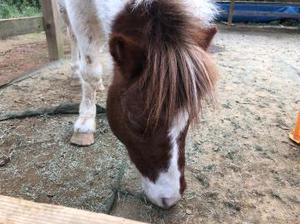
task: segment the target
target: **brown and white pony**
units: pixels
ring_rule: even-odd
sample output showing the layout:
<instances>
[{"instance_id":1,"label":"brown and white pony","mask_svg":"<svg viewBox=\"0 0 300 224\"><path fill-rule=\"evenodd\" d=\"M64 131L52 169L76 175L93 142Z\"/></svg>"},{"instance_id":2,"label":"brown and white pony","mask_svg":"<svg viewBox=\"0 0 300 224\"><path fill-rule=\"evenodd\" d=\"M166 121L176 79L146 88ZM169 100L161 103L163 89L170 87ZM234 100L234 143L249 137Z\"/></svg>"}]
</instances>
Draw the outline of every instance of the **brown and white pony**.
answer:
<instances>
[{"instance_id":1,"label":"brown and white pony","mask_svg":"<svg viewBox=\"0 0 300 224\"><path fill-rule=\"evenodd\" d=\"M204 98L211 97L217 74L215 66L206 51L216 31L215 27L203 28L198 20L189 13L180 1L160 0L138 5L130 3L120 12L113 24L109 45L115 64L113 81L109 89L107 104L108 119L113 132L126 146L130 157L142 176L143 189L150 200L157 205L164 208L169 208L179 200L186 187L184 175L185 157L185 140L190 123L197 119Z\"/></svg>"},{"instance_id":2,"label":"brown and white pony","mask_svg":"<svg viewBox=\"0 0 300 224\"><path fill-rule=\"evenodd\" d=\"M75 125L75 138L82 144L82 137L95 131L95 100L96 88L100 80L101 66L99 62L99 46L97 35L100 28L96 25L102 25L102 29L109 37L109 47L114 63L114 74L113 81L109 89L107 104L107 112L109 123L113 132L127 148L130 157L141 174L143 188L148 198L155 204L164 208L168 208L174 205L181 197L186 187L184 175L185 157L185 141L189 125L196 121L204 99L213 97L213 90L217 75L215 65L206 51L216 32L215 26L211 23L216 11L213 3L208 0L112 0L104 1L90 0L86 1L74 0L59 0L66 2L65 7L79 50L79 68L82 82L83 96L80 111L80 115Z\"/></svg>"}]
</instances>

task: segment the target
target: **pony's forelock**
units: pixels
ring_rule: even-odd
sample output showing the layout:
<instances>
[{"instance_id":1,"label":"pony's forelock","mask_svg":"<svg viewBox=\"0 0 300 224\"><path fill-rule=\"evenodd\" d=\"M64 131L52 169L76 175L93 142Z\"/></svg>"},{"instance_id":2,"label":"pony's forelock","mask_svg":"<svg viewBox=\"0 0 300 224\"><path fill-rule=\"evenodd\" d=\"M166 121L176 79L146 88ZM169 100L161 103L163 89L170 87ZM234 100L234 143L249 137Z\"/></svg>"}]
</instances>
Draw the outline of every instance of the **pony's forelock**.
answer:
<instances>
[{"instance_id":1,"label":"pony's forelock","mask_svg":"<svg viewBox=\"0 0 300 224\"><path fill-rule=\"evenodd\" d=\"M150 35L149 40L147 63L139 84L145 93L145 98L146 110L149 112L148 123L154 130L161 121L161 117L164 117L163 121L169 125L172 121L173 117L181 110L185 110L189 115L189 120L192 121L196 120L201 109L203 100L207 98L213 99L213 88L217 74L215 67L207 53L202 49L192 37L200 31L199 25L193 16L190 16L183 12L184 6L174 1L156 1L147 9L149 14L150 21L148 25L151 27L150 32L156 35Z\"/></svg>"},{"instance_id":2,"label":"pony's forelock","mask_svg":"<svg viewBox=\"0 0 300 224\"><path fill-rule=\"evenodd\" d=\"M188 113L190 122L197 120L198 115L202 107L203 100L207 98L213 98L213 88L217 74L215 67L206 51L209 44L216 31L214 28L206 28L199 24L199 18L189 13L186 6L183 2L189 0L136 0L130 2L119 16L118 20L115 24L111 37L110 46L111 52L123 76L134 81L129 84L141 90L137 93L143 95L145 117L147 115L147 130L155 131L158 125L166 127L170 125L174 117L178 112L183 110ZM118 36L124 36L121 41L116 41ZM133 22L137 22L135 26L131 28L126 27L133 24ZM135 57L139 51L141 56ZM118 54L120 55L122 60L118 60ZM119 42L124 44L115 44ZM132 42L138 44L130 44Z\"/></svg>"}]
</instances>

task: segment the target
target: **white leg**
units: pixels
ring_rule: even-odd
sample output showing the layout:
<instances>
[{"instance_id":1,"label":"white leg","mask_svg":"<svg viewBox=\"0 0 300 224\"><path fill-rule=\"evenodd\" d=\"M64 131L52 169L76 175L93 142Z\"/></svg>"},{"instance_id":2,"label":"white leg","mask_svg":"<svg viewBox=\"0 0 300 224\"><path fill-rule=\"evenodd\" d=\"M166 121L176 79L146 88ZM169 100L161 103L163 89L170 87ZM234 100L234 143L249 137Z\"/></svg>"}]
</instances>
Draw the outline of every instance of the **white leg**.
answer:
<instances>
[{"instance_id":1,"label":"white leg","mask_svg":"<svg viewBox=\"0 0 300 224\"><path fill-rule=\"evenodd\" d=\"M79 58L79 50L77 46L77 43L76 38L70 26L68 29L69 37L70 35L71 53L71 72L72 70L71 77L72 79L79 80L80 78L80 74L79 67L80 63Z\"/></svg>"},{"instance_id":2,"label":"white leg","mask_svg":"<svg viewBox=\"0 0 300 224\"><path fill-rule=\"evenodd\" d=\"M72 139L72 143L79 145L89 145L95 142L93 138L96 126L95 122L96 110L96 91L99 87L99 83L103 85L101 77L102 71L102 67L100 63L99 53L99 49L100 45L95 45L95 42L92 47L82 48L80 52L81 57L80 62L81 83L82 89L82 98L80 106L80 114L74 126L74 135ZM82 42L79 42L79 46Z\"/></svg>"},{"instance_id":3,"label":"white leg","mask_svg":"<svg viewBox=\"0 0 300 224\"><path fill-rule=\"evenodd\" d=\"M75 36L77 41L80 56L79 61L79 67L82 89L82 98L80 106L80 114L74 126L74 133L71 139L71 143L84 146L94 144L94 134L96 126L95 120L96 112L96 90L100 87L104 88L101 77L102 73L102 67L100 61L100 40L99 36L100 32L100 27L97 19L95 10L92 5L87 4L90 2L84 2L80 0L67 1L68 10L70 9L69 13L70 21Z\"/></svg>"}]
</instances>

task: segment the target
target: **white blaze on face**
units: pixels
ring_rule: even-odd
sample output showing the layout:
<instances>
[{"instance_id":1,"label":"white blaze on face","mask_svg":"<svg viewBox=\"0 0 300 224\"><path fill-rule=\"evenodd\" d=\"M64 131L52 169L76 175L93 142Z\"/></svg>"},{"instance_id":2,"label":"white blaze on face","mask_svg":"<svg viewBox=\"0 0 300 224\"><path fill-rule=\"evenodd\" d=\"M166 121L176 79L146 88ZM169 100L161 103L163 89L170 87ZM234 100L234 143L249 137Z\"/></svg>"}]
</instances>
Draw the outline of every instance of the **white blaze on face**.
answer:
<instances>
[{"instance_id":1,"label":"white blaze on face","mask_svg":"<svg viewBox=\"0 0 300 224\"><path fill-rule=\"evenodd\" d=\"M172 125L169 130L169 135L171 148L170 152L171 154L171 158L169 162L169 167L167 170L160 173L155 183L151 181L146 177L142 177L142 183L143 189L150 201L159 206L164 208L168 208L176 204L177 201L181 199L180 188L180 178L181 174L179 170L178 164L179 154L179 148L177 142L178 138L183 130L184 130L187 124L188 120L188 112L180 112L175 118Z\"/></svg>"}]
</instances>

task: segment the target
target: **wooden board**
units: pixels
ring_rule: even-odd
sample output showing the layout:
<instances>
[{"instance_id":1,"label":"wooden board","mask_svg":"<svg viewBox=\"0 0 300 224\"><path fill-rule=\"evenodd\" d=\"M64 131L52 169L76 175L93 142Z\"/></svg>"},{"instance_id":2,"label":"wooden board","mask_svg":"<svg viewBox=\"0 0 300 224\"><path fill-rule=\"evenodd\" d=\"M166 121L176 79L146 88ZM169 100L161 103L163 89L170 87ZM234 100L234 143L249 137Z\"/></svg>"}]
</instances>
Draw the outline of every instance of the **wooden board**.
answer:
<instances>
[{"instance_id":1,"label":"wooden board","mask_svg":"<svg viewBox=\"0 0 300 224\"><path fill-rule=\"evenodd\" d=\"M231 0L230 3L230 5L228 15L228 25L232 25L233 17L234 10L235 0Z\"/></svg>"},{"instance_id":2,"label":"wooden board","mask_svg":"<svg viewBox=\"0 0 300 224\"><path fill-rule=\"evenodd\" d=\"M255 17L259 16L272 17L281 17L293 19L300 19L300 13L295 13L291 14L289 13L271 12L252 11L251 11L241 10L243 11L230 11L232 12L228 14L230 18L230 15L237 16L251 16ZM225 14L226 16L226 13L222 13L223 15Z\"/></svg>"},{"instance_id":3,"label":"wooden board","mask_svg":"<svg viewBox=\"0 0 300 224\"><path fill-rule=\"evenodd\" d=\"M236 3L253 3L258 4L256 3L263 4L290 4L288 3L293 4L300 4L300 0L279 0L275 1L271 0L255 0L257 1L253 0L235 0ZM232 0L217 0L217 2L229 2Z\"/></svg>"},{"instance_id":4,"label":"wooden board","mask_svg":"<svg viewBox=\"0 0 300 224\"><path fill-rule=\"evenodd\" d=\"M299 34L300 32L300 28L296 27L291 27L272 25L263 25L243 24L235 24L229 25L226 23L218 23L218 29L221 30L228 30L242 32L278 32L295 34Z\"/></svg>"},{"instance_id":5,"label":"wooden board","mask_svg":"<svg viewBox=\"0 0 300 224\"><path fill-rule=\"evenodd\" d=\"M0 38L3 39L8 37L13 36L43 31L43 18L40 16L36 17L26 17L10 19L6 19L0 20Z\"/></svg>"},{"instance_id":6,"label":"wooden board","mask_svg":"<svg viewBox=\"0 0 300 224\"><path fill-rule=\"evenodd\" d=\"M63 39L63 34L61 30L61 23L56 1L58 0L42 0L41 3L43 15L44 28L46 33L47 40L48 46L49 57L51 61L56 60L63 58L64 52L63 45L64 37Z\"/></svg>"},{"instance_id":7,"label":"wooden board","mask_svg":"<svg viewBox=\"0 0 300 224\"><path fill-rule=\"evenodd\" d=\"M116 217L111 216L103 214L99 214L81 210L58 206L53 205L36 203L23 200L0 195L0 224L66 224L143 224L140 222L134 221L122 218Z\"/></svg>"}]
</instances>

